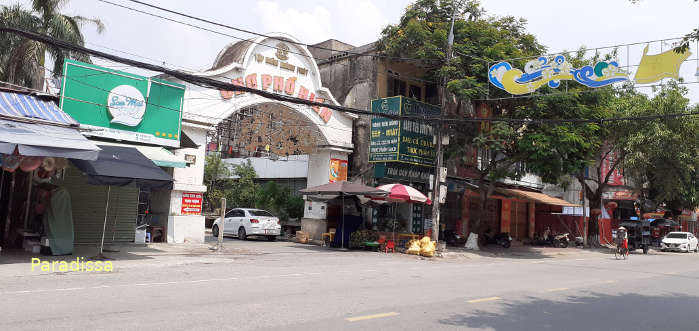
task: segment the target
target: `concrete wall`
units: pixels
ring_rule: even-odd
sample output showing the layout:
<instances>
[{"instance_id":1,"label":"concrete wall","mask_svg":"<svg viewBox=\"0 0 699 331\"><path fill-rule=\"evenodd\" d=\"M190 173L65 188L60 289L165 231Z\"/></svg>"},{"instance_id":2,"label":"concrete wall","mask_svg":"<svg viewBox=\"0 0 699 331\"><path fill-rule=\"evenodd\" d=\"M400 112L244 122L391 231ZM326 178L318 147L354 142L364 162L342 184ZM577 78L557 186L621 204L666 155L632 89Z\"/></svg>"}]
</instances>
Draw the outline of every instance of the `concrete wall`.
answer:
<instances>
[{"instance_id":1,"label":"concrete wall","mask_svg":"<svg viewBox=\"0 0 699 331\"><path fill-rule=\"evenodd\" d=\"M204 218L201 216L169 216L167 222L167 243L203 243L205 235Z\"/></svg>"},{"instance_id":2,"label":"concrete wall","mask_svg":"<svg viewBox=\"0 0 699 331\"><path fill-rule=\"evenodd\" d=\"M322 80L341 105L348 107L370 110L370 100L378 98L377 79L377 61L370 57L350 57L318 65ZM354 146L354 151L349 160L349 167L350 175L360 173L368 168L368 159L371 116L361 115L353 123L353 131L352 142Z\"/></svg>"}]
</instances>

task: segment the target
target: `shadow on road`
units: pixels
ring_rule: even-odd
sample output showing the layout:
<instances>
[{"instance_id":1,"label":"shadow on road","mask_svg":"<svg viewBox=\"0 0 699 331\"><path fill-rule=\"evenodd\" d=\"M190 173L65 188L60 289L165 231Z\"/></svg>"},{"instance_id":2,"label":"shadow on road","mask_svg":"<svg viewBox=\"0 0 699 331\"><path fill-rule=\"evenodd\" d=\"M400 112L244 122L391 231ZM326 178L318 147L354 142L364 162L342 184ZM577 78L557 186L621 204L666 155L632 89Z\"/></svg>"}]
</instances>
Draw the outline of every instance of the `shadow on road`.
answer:
<instances>
[{"instance_id":1,"label":"shadow on road","mask_svg":"<svg viewBox=\"0 0 699 331\"><path fill-rule=\"evenodd\" d=\"M491 328L495 330L570 330L574 331L605 330L696 330L697 312L699 305L699 297L680 293L674 293L661 296L652 296L629 293L610 295L602 293L591 293L585 296L569 296L560 301L531 297L525 300L502 304L499 312L477 310L472 313L452 316L438 322L444 325L474 328ZM595 316L595 319L585 319L580 316Z\"/></svg>"}]
</instances>

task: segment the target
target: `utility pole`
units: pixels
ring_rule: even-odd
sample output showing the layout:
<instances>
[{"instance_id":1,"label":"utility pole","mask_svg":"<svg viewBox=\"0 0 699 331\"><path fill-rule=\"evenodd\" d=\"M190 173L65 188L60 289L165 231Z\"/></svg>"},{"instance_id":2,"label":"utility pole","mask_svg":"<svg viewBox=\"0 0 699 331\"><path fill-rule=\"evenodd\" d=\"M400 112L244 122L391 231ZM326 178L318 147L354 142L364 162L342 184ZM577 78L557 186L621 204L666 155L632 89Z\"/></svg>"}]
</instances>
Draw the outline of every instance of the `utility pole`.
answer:
<instances>
[{"instance_id":1,"label":"utility pole","mask_svg":"<svg viewBox=\"0 0 699 331\"><path fill-rule=\"evenodd\" d=\"M218 242L218 246L217 250L220 252L224 251L223 250L223 239L224 227L226 211L226 198L221 198L221 213L219 225Z\"/></svg>"},{"instance_id":2,"label":"utility pole","mask_svg":"<svg viewBox=\"0 0 699 331\"><path fill-rule=\"evenodd\" d=\"M443 119L446 108L446 90L447 78L445 74L442 78L442 82L440 87L441 91L441 106L439 120L435 127L437 132L436 161L433 190L432 225L432 240L438 242L439 238L440 224L440 207L441 185L441 170L443 163L443 150L442 146L443 132ZM451 58L452 48L454 36L453 32L455 16L456 6L453 7L452 17L450 31L448 37L448 39L445 65L448 64Z\"/></svg>"}]
</instances>

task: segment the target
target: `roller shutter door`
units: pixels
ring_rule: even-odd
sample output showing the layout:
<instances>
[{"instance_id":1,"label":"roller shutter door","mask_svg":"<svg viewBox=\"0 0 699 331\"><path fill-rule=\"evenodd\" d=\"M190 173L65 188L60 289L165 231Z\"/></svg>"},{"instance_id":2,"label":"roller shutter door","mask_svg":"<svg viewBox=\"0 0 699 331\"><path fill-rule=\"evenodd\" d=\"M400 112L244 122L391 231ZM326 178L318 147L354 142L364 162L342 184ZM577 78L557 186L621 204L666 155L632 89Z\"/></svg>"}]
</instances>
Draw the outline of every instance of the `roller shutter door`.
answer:
<instances>
[{"instance_id":1,"label":"roller shutter door","mask_svg":"<svg viewBox=\"0 0 699 331\"><path fill-rule=\"evenodd\" d=\"M78 169L71 166L65 170L64 177L55 184L66 188L70 194L72 203L75 243L90 244L95 244L100 242L103 230L105 207L107 196L107 186L92 185L87 183L87 176L82 174ZM108 215L105 237L105 243L116 242L133 242L138 210L138 195L139 191L137 187L111 187Z\"/></svg>"}]
</instances>

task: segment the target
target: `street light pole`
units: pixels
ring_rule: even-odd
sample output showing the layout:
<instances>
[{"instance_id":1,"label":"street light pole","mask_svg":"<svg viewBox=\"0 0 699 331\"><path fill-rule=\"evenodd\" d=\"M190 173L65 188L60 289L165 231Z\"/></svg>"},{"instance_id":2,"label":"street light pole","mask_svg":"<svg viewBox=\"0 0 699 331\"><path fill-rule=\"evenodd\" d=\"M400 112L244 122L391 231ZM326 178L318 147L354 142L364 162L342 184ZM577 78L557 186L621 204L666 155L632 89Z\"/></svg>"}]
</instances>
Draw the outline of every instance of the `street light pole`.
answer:
<instances>
[{"instance_id":1,"label":"street light pole","mask_svg":"<svg viewBox=\"0 0 699 331\"><path fill-rule=\"evenodd\" d=\"M436 161L433 190L432 225L432 241L439 241L440 221L440 207L441 185L441 169L443 165L443 149L442 145L443 135L443 121L442 121L446 107L446 90L447 78L445 74L443 74L441 85L441 108L438 123L435 125L437 138L436 145ZM453 8L450 31L448 36L446 58L445 65L449 63L451 57L454 35L453 31L454 25L456 7Z\"/></svg>"}]
</instances>

